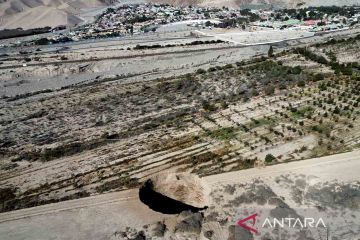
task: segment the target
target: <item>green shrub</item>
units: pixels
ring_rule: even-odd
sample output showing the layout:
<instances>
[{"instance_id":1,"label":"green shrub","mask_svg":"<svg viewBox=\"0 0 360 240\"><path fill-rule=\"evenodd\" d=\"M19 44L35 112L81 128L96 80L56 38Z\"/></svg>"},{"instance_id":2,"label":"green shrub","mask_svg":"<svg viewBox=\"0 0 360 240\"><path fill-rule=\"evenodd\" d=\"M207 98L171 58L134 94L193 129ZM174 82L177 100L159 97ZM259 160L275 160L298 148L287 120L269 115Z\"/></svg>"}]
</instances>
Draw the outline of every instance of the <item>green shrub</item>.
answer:
<instances>
[{"instance_id":1,"label":"green shrub","mask_svg":"<svg viewBox=\"0 0 360 240\"><path fill-rule=\"evenodd\" d=\"M216 110L216 106L215 105L210 103L207 101L203 101L202 104L203 109L207 111L214 111Z\"/></svg>"},{"instance_id":2,"label":"green shrub","mask_svg":"<svg viewBox=\"0 0 360 240\"><path fill-rule=\"evenodd\" d=\"M314 81L319 81L324 80L324 74L320 73L318 73L314 75Z\"/></svg>"},{"instance_id":3,"label":"green shrub","mask_svg":"<svg viewBox=\"0 0 360 240\"><path fill-rule=\"evenodd\" d=\"M305 85L306 85L304 80L299 81L297 84L299 87L305 87Z\"/></svg>"},{"instance_id":4,"label":"green shrub","mask_svg":"<svg viewBox=\"0 0 360 240\"><path fill-rule=\"evenodd\" d=\"M273 57L274 55L274 51L272 46L271 45L268 51L268 57Z\"/></svg>"},{"instance_id":5,"label":"green shrub","mask_svg":"<svg viewBox=\"0 0 360 240\"><path fill-rule=\"evenodd\" d=\"M232 139L236 137L236 133L234 128L230 127L228 128L222 128L212 131L208 133L210 137L220 140L228 140Z\"/></svg>"},{"instance_id":6,"label":"green shrub","mask_svg":"<svg viewBox=\"0 0 360 240\"><path fill-rule=\"evenodd\" d=\"M231 64L226 64L224 67L224 69L229 69L235 67Z\"/></svg>"},{"instance_id":7,"label":"green shrub","mask_svg":"<svg viewBox=\"0 0 360 240\"><path fill-rule=\"evenodd\" d=\"M271 163L275 160L277 159L271 154L267 154L265 158L265 162L267 163Z\"/></svg>"},{"instance_id":8,"label":"green shrub","mask_svg":"<svg viewBox=\"0 0 360 240\"><path fill-rule=\"evenodd\" d=\"M203 74L207 72L205 70L200 68L201 69L199 69L195 72L198 74Z\"/></svg>"},{"instance_id":9,"label":"green shrub","mask_svg":"<svg viewBox=\"0 0 360 240\"><path fill-rule=\"evenodd\" d=\"M273 95L275 91L275 87L271 85L270 86L266 86L264 89L265 94L268 95Z\"/></svg>"}]
</instances>

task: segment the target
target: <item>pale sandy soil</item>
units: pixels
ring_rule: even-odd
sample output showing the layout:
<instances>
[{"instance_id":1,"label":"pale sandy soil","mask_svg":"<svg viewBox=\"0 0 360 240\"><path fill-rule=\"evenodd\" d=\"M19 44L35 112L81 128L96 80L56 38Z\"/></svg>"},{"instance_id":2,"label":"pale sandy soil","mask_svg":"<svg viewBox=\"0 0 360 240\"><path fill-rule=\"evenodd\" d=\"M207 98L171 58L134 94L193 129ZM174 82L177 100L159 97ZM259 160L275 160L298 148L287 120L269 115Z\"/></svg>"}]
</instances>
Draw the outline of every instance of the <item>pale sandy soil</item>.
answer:
<instances>
[{"instance_id":1,"label":"pale sandy soil","mask_svg":"<svg viewBox=\"0 0 360 240\"><path fill-rule=\"evenodd\" d=\"M49 89L56 89L74 84L89 83L99 79L111 78L117 75L125 76L130 75L123 82L139 81L139 77L134 78L130 76L142 74L142 81L192 72L199 68L208 68L214 65L220 65L248 59L255 56L266 55L269 47L268 45L243 46L234 49L234 43L209 44L194 46L182 46L160 49L137 51L127 51L128 47L134 47L138 44L142 45L165 44L182 44L197 40L215 40L214 36L197 38L189 37L190 31L183 32L149 35L143 37L82 42L63 45L42 47L40 52L36 52L36 47L30 47L26 50L34 52L28 56L32 59L29 63L24 61L24 57L16 52L25 49L3 49L4 53L10 54L15 59L4 61L2 65L10 69L0 69L0 96L10 96ZM322 36L293 40L288 40L284 46L278 45L279 51L290 46L302 46L317 41L323 41L333 37L349 36L359 33L360 29L354 29L346 31L333 33ZM74 63L67 63L61 59L62 55L70 61L79 61ZM44 64L48 62L53 63L45 66L36 66L36 64ZM20 67L24 64L30 65L25 67ZM57 55L55 50L61 50ZM35 57L41 58L36 62ZM67 50L60 49L67 46ZM14 69L10 66L19 66ZM215 35L211 32L206 34ZM117 59L106 60L109 58Z\"/></svg>"},{"instance_id":2,"label":"pale sandy soil","mask_svg":"<svg viewBox=\"0 0 360 240\"><path fill-rule=\"evenodd\" d=\"M150 80L160 77L166 77L193 72L198 68L208 68L215 64L225 64L236 61L248 59L257 54L265 54L268 48L264 46L247 47L240 49L221 49L230 45L228 44L208 44L208 45L192 47L177 47L166 49L139 51L131 51L105 48L97 50L87 51L89 49L79 49L72 52L61 54L46 54L42 56L41 62L32 61L31 63L45 63L48 61L62 62L57 56L66 56L70 60L83 60L82 62L74 63L53 64L42 67L34 66L30 66L13 69L8 69L0 70L0 74L3 78L0 81L0 85L5 87L0 91L0 95L8 95L8 96L47 89L55 89L73 84L88 82L92 82L100 76L102 79L110 77L121 76L142 75L142 81ZM88 62L86 60L94 57L100 60ZM123 79L124 83L134 80L129 77L129 79ZM133 55L135 57L121 59L122 55L126 57ZM17 61L4 63L10 65L16 63ZM198 39L187 40L187 42L192 41ZM119 59L106 59L115 57ZM122 49L127 48L126 44ZM180 50L180 54L175 52ZM172 41L173 44L178 41Z\"/></svg>"},{"instance_id":3,"label":"pale sandy soil","mask_svg":"<svg viewBox=\"0 0 360 240\"><path fill-rule=\"evenodd\" d=\"M101 41L72 44L69 49L58 54L53 53L57 46L46 48L37 55L45 63L54 59L55 63L15 68L14 62L6 63L10 68L2 69L1 90L11 96L51 87L54 91L16 98L4 98L0 100L1 140L1 150L5 152L0 159L0 184L14 193L6 211L137 187L146 178L159 172L170 171L186 171L205 176L247 168L303 159L358 148L359 140L358 95L358 83L354 78L334 75L328 66L318 64L292 52L288 52L271 60L258 59L254 62L240 62L259 54L267 55L269 45L234 48L224 48L224 42L212 49L207 45L196 46L191 52L175 52L188 47L177 47L143 51L118 49L131 44L131 38L123 41ZM275 47L277 52L295 46L308 44L311 39L300 39ZM163 39L164 43L189 41L178 33L170 36L182 39ZM273 85L277 88L272 96L264 95L264 86ZM327 73L323 81L313 82L313 73ZM337 105L344 109L348 107L346 114L337 115L332 111ZM90 83L61 90L54 89L73 83ZM156 36L147 36L137 42L156 42ZM60 56L65 56L72 60L81 59L85 62L61 62ZM267 154L274 154L277 159L270 163L264 163ZM300 66L302 73L292 74L293 69L287 66ZM311 106L311 113L301 114L297 110ZM314 40L325 40L333 35L323 37L315 36ZM296 85L302 80L307 82L305 88ZM215 106L213 110L206 108L206 101ZM219 207L225 207L227 201L219 201ZM82 55L91 47L97 47L86 55ZM326 84L328 88L320 91L320 84ZM105 80L117 73L119 78ZM107 56L119 56L115 59L103 59ZM12 56L24 58L17 53L17 48ZM121 78L122 74L136 74ZM98 57L93 62L87 59ZM219 195L223 191L219 184ZM197 73L193 73L200 68L204 69ZM279 88L282 83L287 89ZM214 200L219 199L215 192ZM314 128L319 127L322 133Z\"/></svg>"},{"instance_id":4,"label":"pale sandy soil","mask_svg":"<svg viewBox=\"0 0 360 240\"><path fill-rule=\"evenodd\" d=\"M0 236L2 240L33 239L48 239L52 238L61 239L121 239L116 233L128 227L139 229L146 224L151 224L161 220L170 225L179 216L175 215L165 215L152 211L139 201L136 190L130 190L65 202L0 214ZM221 216L226 216L227 208L219 209L219 207L239 196L246 191L247 184L264 183L271 188L275 195L281 196L291 208L295 209L299 214L300 208L311 207L304 204L296 203L293 193L293 188L289 187L290 179L296 180L295 186L302 187L301 182L305 182L308 189L330 181L346 185L359 180L358 172L360 167L359 151L283 164L216 175L204 178L212 187L213 202L209 209L205 211L205 215L216 212ZM216 239L227 239L227 228L212 221L203 224L203 232L211 228L215 233ZM239 208L243 209L263 209L264 205L243 203ZM335 219L339 222L338 228L347 229L351 224L355 224L353 220L348 221L345 226L340 217ZM235 224L238 216L232 213L228 220L228 224ZM354 209L351 214L359 216L359 209ZM230 194L224 190L234 188L234 193ZM333 235L341 229L333 229ZM320 203L324 208L328 203ZM354 227L352 231L356 232L358 228ZM223 195L223 198L218 199L219 195ZM344 234L345 239L349 235ZM207 239L205 238L192 238L196 239Z\"/></svg>"},{"instance_id":5,"label":"pale sandy soil","mask_svg":"<svg viewBox=\"0 0 360 240\"><path fill-rule=\"evenodd\" d=\"M204 32L200 31L199 32L207 36L212 36L218 39L231 42L235 44L245 45L267 44L290 40L297 39L305 38L314 36L314 33L303 30L289 30L291 29L283 30L269 30L263 29L265 30L260 30L252 32L244 31L226 31L226 33L212 33L212 31L208 31Z\"/></svg>"}]
</instances>

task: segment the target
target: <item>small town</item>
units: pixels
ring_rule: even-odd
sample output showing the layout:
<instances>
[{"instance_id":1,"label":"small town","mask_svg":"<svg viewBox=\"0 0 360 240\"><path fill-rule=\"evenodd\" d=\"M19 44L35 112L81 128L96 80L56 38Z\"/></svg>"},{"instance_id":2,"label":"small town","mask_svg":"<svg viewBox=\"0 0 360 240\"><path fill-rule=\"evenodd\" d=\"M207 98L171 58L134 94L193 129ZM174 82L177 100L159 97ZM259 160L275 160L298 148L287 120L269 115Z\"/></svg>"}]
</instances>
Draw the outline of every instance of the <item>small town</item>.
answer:
<instances>
[{"instance_id":1,"label":"small town","mask_svg":"<svg viewBox=\"0 0 360 240\"><path fill-rule=\"evenodd\" d=\"M310 30L315 31L319 31L336 30L355 26L360 21L360 8L350 7L341 8L339 7L328 7L286 10L260 10L221 8L217 8L211 7L207 8L197 7L179 7L168 5L140 4L138 5L127 5L114 9L110 8L103 14L99 17L95 23L84 27L83 34L86 28L89 35L95 33L110 34L116 32L121 35L143 33L141 32L155 31L159 26L178 22L202 20L203 21L189 23L189 25L199 27L208 27L213 26L221 28L241 28L245 29L245 26L259 26L277 29L281 29L289 27L305 27Z\"/></svg>"},{"instance_id":2,"label":"small town","mask_svg":"<svg viewBox=\"0 0 360 240\"><path fill-rule=\"evenodd\" d=\"M254 32L265 29L282 30L286 29L307 31L317 33L344 30L356 27L360 25L360 7L313 7L298 9L266 10L235 9L224 7L222 8L210 7L205 8L192 6L184 7L161 4L149 4L136 4L124 5L117 8L109 8L104 12L98 16L95 22L83 25L58 33L53 29L54 33L51 37L43 38L36 38L32 41L16 42L11 46L24 45L43 45L90 39L120 37L150 33L155 32L163 26L175 25L170 31L177 31L177 26L185 25L194 29L210 29L214 28L231 29L237 29L241 32ZM60 29L64 30L62 25Z\"/></svg>"}]
</instances>

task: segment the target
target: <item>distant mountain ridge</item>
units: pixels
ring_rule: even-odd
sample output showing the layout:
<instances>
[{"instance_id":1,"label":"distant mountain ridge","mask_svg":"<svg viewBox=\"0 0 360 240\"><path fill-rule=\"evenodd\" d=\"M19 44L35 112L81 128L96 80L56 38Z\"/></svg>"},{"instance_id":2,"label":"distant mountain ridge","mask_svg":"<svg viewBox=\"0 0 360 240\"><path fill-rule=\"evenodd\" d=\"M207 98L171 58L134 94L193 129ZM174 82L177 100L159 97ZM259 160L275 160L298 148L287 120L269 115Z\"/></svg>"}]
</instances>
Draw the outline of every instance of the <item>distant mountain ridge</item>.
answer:
<instances>
[{"instance_id":1,"label":"distant mountain ridge","mask_svg":"<svg viewBox=\"0 0 360 240\"><path fill-rule=\"evenodd\" d=\"M78 15L78 13L87 9L91 8L111 5L116 0L0 0L0 28L2 29L6 28L11 29L20 27L25 29L49 26L54 27L60 25L67 25L72 26L83 21Z\"/></svg>"}]
</instances>

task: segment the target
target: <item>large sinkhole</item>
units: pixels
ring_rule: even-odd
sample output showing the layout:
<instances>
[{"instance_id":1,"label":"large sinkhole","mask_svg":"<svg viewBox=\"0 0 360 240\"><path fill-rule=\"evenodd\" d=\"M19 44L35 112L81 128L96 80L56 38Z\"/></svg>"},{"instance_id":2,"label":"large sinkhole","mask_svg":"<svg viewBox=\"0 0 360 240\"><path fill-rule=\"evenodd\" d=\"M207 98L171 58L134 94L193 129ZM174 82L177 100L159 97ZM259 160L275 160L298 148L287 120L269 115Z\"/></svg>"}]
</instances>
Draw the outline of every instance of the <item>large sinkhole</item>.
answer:
<instances>
[{"instance_id":1,"label":"large sinkhole","mask_svg":"<svg viewBox=\"0 0 360 240\"><path fill-rule=\"evenodd\" d=\"M166 214L177 214L186 211L196 212L206 208L209 203L209 189L201 178L195 175L186 173L168 173L164 174L161 174L151 178L146 181L139 190L139 199L152 210Z\"/></svg>"}]
</instances>

